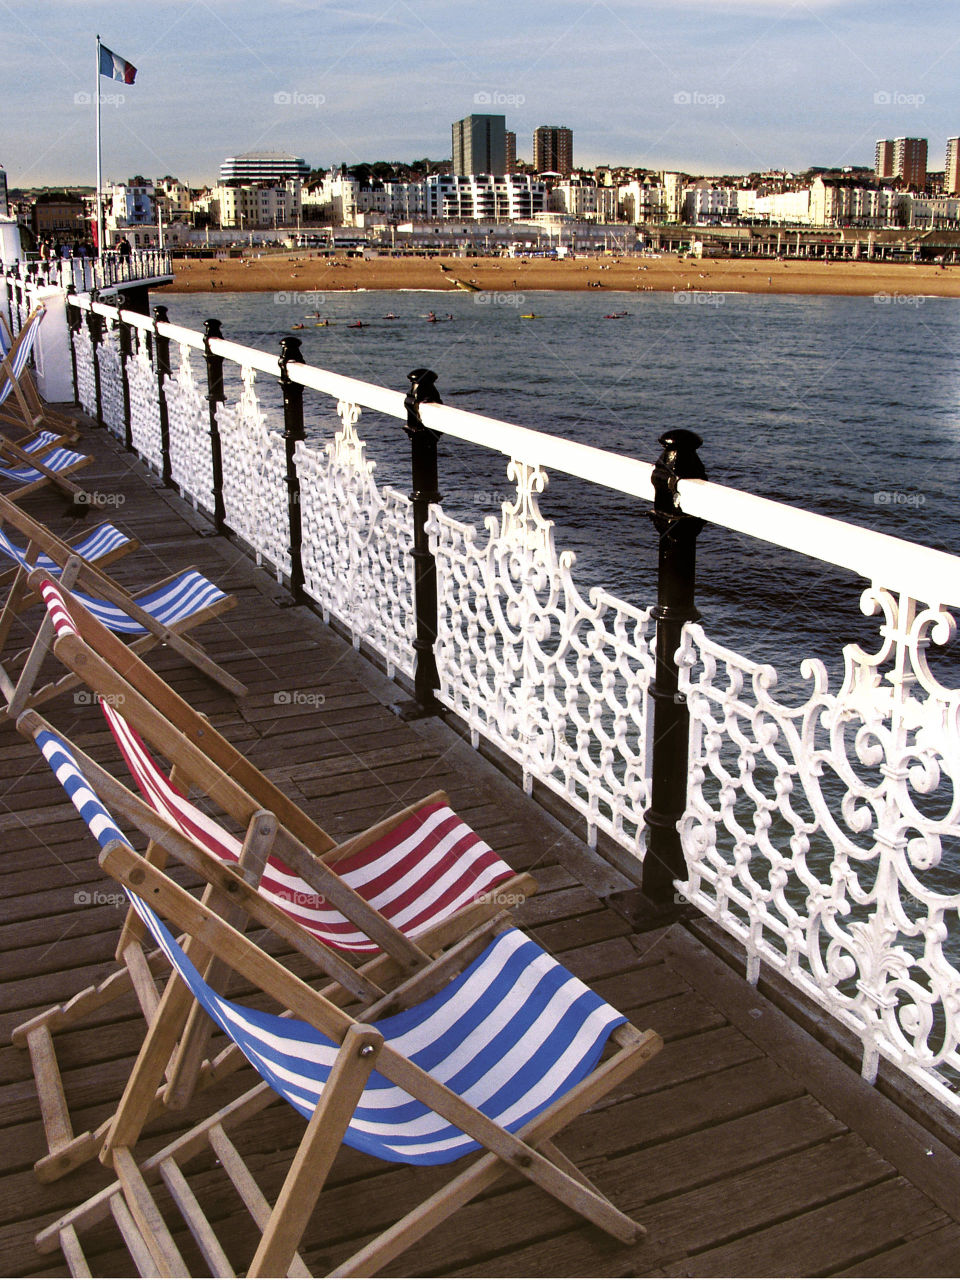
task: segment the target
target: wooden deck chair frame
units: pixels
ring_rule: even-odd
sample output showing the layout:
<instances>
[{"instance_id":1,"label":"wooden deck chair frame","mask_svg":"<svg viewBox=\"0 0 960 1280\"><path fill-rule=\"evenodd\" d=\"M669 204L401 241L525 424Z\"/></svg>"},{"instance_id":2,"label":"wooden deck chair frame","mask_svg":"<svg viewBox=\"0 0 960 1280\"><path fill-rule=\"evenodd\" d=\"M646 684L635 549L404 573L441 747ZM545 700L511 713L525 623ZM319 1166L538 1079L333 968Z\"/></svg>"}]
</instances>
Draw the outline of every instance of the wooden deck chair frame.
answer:
<instances>
[{"instance_id":1,"label":"wooden deck chair frame","mask_svg":"<svg viewBox=\"0 0 960 1280\"><path fill-rule=\"evenodd\" d=\"M225 594L171 626L165 626L144 609L134 597L94 564L90 564L71 554L66 558L59 581L60 588L84 590L121 610L145 630L126 647L141 655L160 645L170 648L236 697L245 697L248 688L212 659L198 643L187 636L186 632L221 615L236 605L235 596ZM0 691L8 698L7 714L14 718L27 707L35 707L77 686L80 678L69 673L37 688L36 683L53 639L53 626L48 616L43 618L29 652L19 654L0 666ZM42 570L35 570L19 583L17 594L11 591L0 618L0 628L8 628L27 588L35 596L48 575ZM140 596L158 591L184 574L197 571L192 567L150 586ZM49 542L51 558L58 559L63 551ZM6 637L7 631L0 629L0 644Z\"/></svg>"},{"instance_id":2,"label":"wooden deck chair frame","mask_svg":"<svg viewBox=\"0 0 960 1280\"><path fill-rule=\"evenodd\" d=\"M362 967L362 974L382 992L396 989L429 965L435 973L456 962L457 946L500 909L499 903L521 901L537 889L533 878L521 872L498 884L495 894L464 906L413 943L335 875L337 862L382 839L419 808L433 801L450 802L438 791L339 845L126 647L71 597L67 606L80 635L64 636L55 641L54 653L99 698L123 707L123 717L174 766L173 780L184 790L195 785L240 826L247 826L264 810L275 813L281 825L275 852L285 863L379 945L382 953ZM142 954L142 930L128 920L115 955L123 967L63 1005L57 1005L16 1028L13 1042L31 1050L50 1151L34 1166L42 1181L57 1178L94 1155L104 1129L74 1137L50 1033L69 1026L133 989L149 1024L157 1005L152 979L161 967L159 954ZM178 1076L165 1093L165 1102L183 1106L195 1084L221 1079L230 1063L201 1068L200 1053L206 1043L195 1019L187 1031ZM161 858L166 829L155 813L144 811L109 787L116 782L97 773L99 766L77 751L88 777L98 776L114 805L156 841L148 852ZM33 733L37 722L25 716L17 723L22 732ZM377 991L368 986L360 998L377 999Z\"/></svg>"},{"instance_id":3,"label":"wooden deck chair frame","mask_svg":"<svg viewBox=\"0 0 960 1280\"><path fill-rule=\"evenodd\" d=\"M75 454L72 461L56 469L49 467L50 455L61 447L55 438L51 438L42 448L33 451L9 440L0 433L0 467L14 468L18 466L25 467L36 473L36 477L25 481L12 490L6 491L5 496L17 500L49 484L71 499L75 510L85 510L80 488L67 477L90 464L94 459L89 455ZM0 474L0 480L9 479Z\"/></svg>"},{"instance_id":4,"label":"wooden deck chair frame","mask_svg":"<svg viewBox=\"0 0 960 1280\"><path fill-rule=\"evenodd\" d=\"M6 642L12 620L19 613L39 602L39 596L29 588L26 580L40 555L48 557L62 573L72 555L78 555L85 563L94 564L101 571L140 547L140 540L107 521L92 527L83 526L66 537L59 537L46 525L28 514L15 502L0 494L0 530L12 529L25 540L24 558L31 568L25 570L22 565L12 565L8 571L0 571L0 587L17 582L16 592L8 593L0 620L0 653ZM115 529L125 539L94 559L82 555L78 547L103 529Z\"/></svg>"},{"instance_id":5,"label":"wooden deck chair frame","mask_svg":"<svg viewBox=\"0 0 960 1280\"><path fill-rule=\"evenodd\" d=\"M374 1070L477 1142L485 1151L441 1189L337 1268L336 1275L371 1275L508 1172L518 1172L579 1215L624 1243L641 1240L645 1229L620 1211L551 1142L560 1130L652 1058L663 1045L659 1035L623 1023L612 1032L613 1054L513 1135L394 1049L374 1025L358 1021L317 993L126 845L115 839L100 855L104 869L188 935L187 954L200 967L211 955L342 1047L274 1206L266 1220L248 1277L285 1275L298 1258L302 1237L370 1073ZM246 1119L258 1105L269 1103L269 1088L259 1086L140 1166L132 1154L174 1044L169 1013L194 997L177 972L168 983L101 1154L101 1162L115 1169L119 1181L39 1234L36 1246L46 1252L62 1244L66 1255L83 1265L77 1230L105 1217L122 1199L127 1220L135 1223L133 1254L165 1274L183 1274L187 1269L147 1185L147 1175L162 1175L203 1251L221 1248L179 1168L207 1137L236 1174L238 1190L254 1181L224 1132L236 1116Z\"/></svg>"},{"instance_id":6,"label":"wooden deck chair frame","mask_svg":"<svg viewBox=\"0 0 960 1280\"><path fill-rule=\"evenodd\" d=\"M17 377L15 366L18 354L24 343L33 345L44 310L42 304L32 311L14 339L4 315L0 314L0 335L4 340L0 345L0 394L8 381L11 390L0 405L0 423L11 426L20 426L26 434L16 441L21 446L30 443L39 431L46 428L57 433L59 443L76 441L80 429L75 421L45 405L39 395L29 369L25 366ZM11 393L20 412L15 413L7 405Z\"/></svg>"}]
</instances>

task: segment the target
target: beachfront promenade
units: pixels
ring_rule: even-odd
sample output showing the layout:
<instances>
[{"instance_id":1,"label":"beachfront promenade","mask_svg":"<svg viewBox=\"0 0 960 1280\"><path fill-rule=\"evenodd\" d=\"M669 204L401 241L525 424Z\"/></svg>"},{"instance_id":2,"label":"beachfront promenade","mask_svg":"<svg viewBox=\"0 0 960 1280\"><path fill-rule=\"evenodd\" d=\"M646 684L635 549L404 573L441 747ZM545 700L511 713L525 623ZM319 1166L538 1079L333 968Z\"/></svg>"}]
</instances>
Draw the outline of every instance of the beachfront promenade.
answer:
<instances>
[{"instance_id":1,"label":"beachfront promenade","mask_svg":"<svg viewBox=\"0 0 960 1280\"><path fill-rule=\"evenodd\" d=\"M209 537L209 526L106 432L88 425L81 444L97 461L82 473L86 492L114 496L107 512L140 538L144 548L115 567L128 584L193 564L239 598L238 608L200 635L213 656L250 687L238 702L164 651L152 659L158 670L335 836L346 836L439 786L447 789L457 810L514 866L532 871L541 889L517 914L546 947L641 1026L658 1029L667 1044L655 1061L569 1129L561 1145L616 1203L648 1226L648 1240L630 1248L613 1245L533 1189L508 1178L388 1268L396 1275L954 1275L960 1243L960 1180L957 1159L938 1138L936 1125L919 1123L830 1050L843 1040L813 1017L816 1039L713 951L717 938L695 919L639 934L605 899L629 884L533 800L526 797L437 716L410 723L395 713L403 692L305 607L290 607L286 593L227 537ZM33 1234L108 1178L97 1165L43 1187L30 1168L44 1147L28 1054L9 1045L10 1027L107 972L122 915L114 885L99 872L92 840L30 744L8 722L0 726L0 822L4 833L0 1079L0 1271L13 1276L64 1273L32 1249ZM424 1195L445 1173L394 1167L343 1150L309 1228L303 1255L319 1275ZM65 1087L81 1121L93 1124L108 1113L133 1059L143 1025L126 1009L64 1036ZM274 1106L248 1127L240 1147L268 1196L274 1194L303 1125L290 1109ZM49 718L112 765L120 765L98 709L68 694L49 707ZM224 1195L217 1233L243 1256L250 1219ZM97 1274L123 1274L125 1262L106 1230L88 1255ZM38 493L25 504L59 531L67 528L60 500ZM251 1083L244 1074L157 1131L161 1134Z\"/></svg>"}]
</instances>

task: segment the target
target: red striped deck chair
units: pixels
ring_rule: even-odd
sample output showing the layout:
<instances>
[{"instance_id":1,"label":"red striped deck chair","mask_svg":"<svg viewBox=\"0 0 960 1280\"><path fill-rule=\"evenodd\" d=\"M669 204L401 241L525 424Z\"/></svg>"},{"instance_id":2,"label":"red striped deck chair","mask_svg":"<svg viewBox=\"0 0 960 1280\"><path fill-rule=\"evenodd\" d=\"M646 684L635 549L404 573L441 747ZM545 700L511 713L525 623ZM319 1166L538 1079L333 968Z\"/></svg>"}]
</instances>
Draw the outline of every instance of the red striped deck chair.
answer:
<instances>
[{"instance_id":1,"label":"red striped deck chair","mask_svg":"<svg viewBox=\"0 0 960 1280\"><path fill-rule=\"evenodd\" d=\"M343 1144L389 1165L456 1166L451 1179L335 1268L336 1275L372 1275L507 1173L520 1174L585 1220L627 1245L641 1241L645 1230L611 1202L552 1142L556 1134L652 1058L663 1045L655 1031L641 1032L519 930L498 921L467 965L426 996L421 991L396 1015L369 1012L361 1022L330 1002L134 851L58 736L40 731L37 744L99 843L103 868L128 889L133 907L173 970L105 1142L101 1160L114 1168L118 1180L37 1235L37 1247L46 1253L60 1246L73 1274L90 1274L78 1233L112 1216L140 1274L189 1275L188 1265L149 1185L162 1180L206 1264L214 1275L306 1275L304 1237L335 1157ZM175 1044L178 1009L196 1003L263 1078L259 1085L145 1161L133 1153ZM270 1206L227 1132L276 1100L291 1106L308 1122L274 1205ZM183 1166L210 1148L255 1218L249 1244L233 1222L218 1238L214 1218L223 1215L223 1191L207 1184L206 1209L187 1181ZM280 1015L231 1000L221 993L221 970L237 973L280 1007ZM258 896L251 910L261 924L270 923L268 903ZM164 919L186 934L185 947L175 940ZM219 971L214 984L203 973L213 959Z\"/></svg>"},{"instance_id":2,"label":"red striped deck chair","mask_svg":"<svg viewBox=\"0 0 960 1280\"><path fill-rule=\"evenodd\" d=\"M270 809L282 824L261 874L260 893L315 944L362 966L363 990L337 981L364 1005L387 1009L390 997L440 964L449 965L483 922L536 890L531 876L515 874L452 810L445 794L437 792L339 846L138 661L132 665L123 649L128 674L155 693L162 684L166 705L182 726L178 729L106 660L79 636L80 625L109 647L112 639L49 582L42 588L59 630L54 652L72 669L81 669L105 715L150 813L99 766L74 748L85 772L109 792L109 801L154 841L146 856L162 862L174 836L196 843L208 857L201 867L188 849L192 869L214 884L222 866L238 863L243 843L186 797L185 788L196 783L241 831ZM149 1023L157 1005L150 975L160 958L142 953L142 932L128 921L116 953L123 967L64 1006L56 1006L15 1030L14 1041L31 1049L51 1153L36 1165L41 1178L55 1178L94 1154L101 1131L73 1137L50 1035L134 989ZM163 1099L165 1105L183 1106L196 1086L223 1077L226 1066L202 1067L210 1024L194 1013L186 1024L179 1056ZM176 783L157 765L137 728L174 764ZM17 723L23 733L37 733L44 722L29 714Z\"/></svg>"},{"instance_id":3,"label":"red striped deck chair","mask_svg":"<svg viewBox=\"0 0 960 1280\"><path fill-rule=\"evenodd\" d=\"M46 551L62 564L61 589L70 591L80 605L112 632L130 638L130 649L143 654L161 644L173 650L236 697L246 696L247 688L208 655L197 641L185 634L234 607L237 601L192 567L182 571L133 596L98 567L56 545L56 540L47 540ZM36 686L56 629L49 613L42 621L28 652L21 652L0 666L0 690L7 698L7 714L15 718L24 708L37 706L77 686L78 678L70 673ZM46 575L40 568L26 576L26 586L35 596ZM10 612L18 608L19 596L10 603ZM0 625L10 625L9 613Z\"/></svg>"}]
</instances>

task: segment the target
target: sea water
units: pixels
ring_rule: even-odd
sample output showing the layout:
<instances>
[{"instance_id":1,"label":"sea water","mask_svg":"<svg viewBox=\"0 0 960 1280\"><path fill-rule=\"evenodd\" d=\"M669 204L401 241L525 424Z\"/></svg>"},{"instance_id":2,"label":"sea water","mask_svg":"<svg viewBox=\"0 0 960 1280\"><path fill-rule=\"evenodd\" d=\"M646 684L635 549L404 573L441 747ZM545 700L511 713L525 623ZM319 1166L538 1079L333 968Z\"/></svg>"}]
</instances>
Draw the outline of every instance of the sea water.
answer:
<instances>
[{"instance_id":1,"label":"sea water","mask_svg":"<svg viewBox=\"0 0 960 1280\"><path fill-rule=\"evenodd\" d=\"M408 371L433 368L442 400L452 405L652 462L659 452L658 437L667 429L685 427L703 436L701 455L710 480L960 554L960 301L913 296L839 297L703 293L443 292L428 291L321 293L291 291L278 276L277 293L162 295L172 321L196 328L215 315L228 339L276 353L283 336L297 336L307 363L406 392ZM842 569L710 526L698 545L698 603L711 635L758 660L776 663L785 689L799 682L799 661L817 655L837 672L843 643L875 636L875 621L862 619L857 603L865 583ZM642 503L554 472L540 506L557 523L557 546L576 552L575 576L581 592L599 584L640 606L655 600L656 537ZM480 520L512 493L502 455L448 438L439 447L440 486L452 514ZM409 489L409 446L399 422L365 411L358 426L380 481ZM306 392L307 432L327 438L338 425L331 399ZM280 424L279 393L271 378L258 379L262 402ZM227 382L231 399L239 390L235 373Z\"/></svg>"}]
</instances>

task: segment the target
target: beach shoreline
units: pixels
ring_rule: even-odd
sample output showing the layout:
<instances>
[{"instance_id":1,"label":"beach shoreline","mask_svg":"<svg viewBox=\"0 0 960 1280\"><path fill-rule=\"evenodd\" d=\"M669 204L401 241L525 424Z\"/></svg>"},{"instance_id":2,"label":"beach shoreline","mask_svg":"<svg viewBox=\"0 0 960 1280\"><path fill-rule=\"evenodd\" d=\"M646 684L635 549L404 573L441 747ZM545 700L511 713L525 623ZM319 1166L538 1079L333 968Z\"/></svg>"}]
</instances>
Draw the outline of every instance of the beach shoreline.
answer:
<instances>
[{"instance_id":1,"label":"beach shoreline","mask_svg":"<svg viewBox=\"0 0 960 1280\"><path fill-rule=\"evenodd\" d=\"M893 302L928 297L960 297L960 265L941 266L930 264L731 258L681 258L675 254L637 258L512 259L439 256L435 258L326 258L303 250L288 253L220 260L175 259L173 282L157 292L347 292L357 290L435 290L453 294L461 291L456 282L491 293L522 293L528 291L663 292L779 294L814 294L848 296L873 296Z\"/></svg>"}]
</instances>

